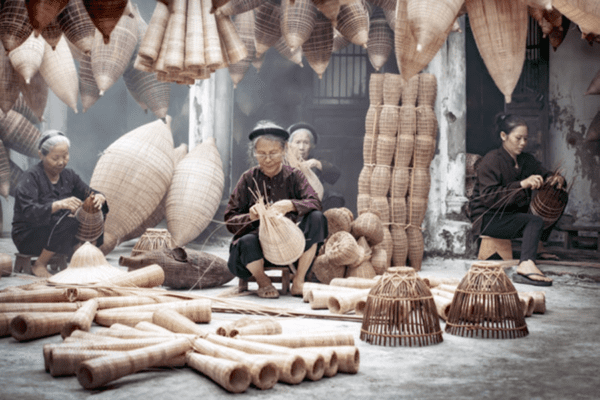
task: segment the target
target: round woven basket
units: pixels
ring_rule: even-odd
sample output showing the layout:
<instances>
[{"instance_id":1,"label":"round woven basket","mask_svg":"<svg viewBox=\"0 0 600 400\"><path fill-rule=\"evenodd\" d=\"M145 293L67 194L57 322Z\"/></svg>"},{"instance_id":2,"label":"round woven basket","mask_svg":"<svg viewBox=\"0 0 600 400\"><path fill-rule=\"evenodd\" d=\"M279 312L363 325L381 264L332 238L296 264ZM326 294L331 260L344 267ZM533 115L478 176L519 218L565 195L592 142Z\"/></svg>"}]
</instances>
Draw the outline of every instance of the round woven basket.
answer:
<instances>
[{"instance_id":1,"label":"round woven basket","mask_svg":"<svg viewBox=\"0 0 600 400\"><path fill-rule=\"evenodd\" d=\"M416 131L417 135L425 135L430 136L435 138L437 135L438 124L436 116L434 110L431 106L420 106L416 108L417 119L416 117L417 125L417 129Z\"/></svg>"},{"instance_id":2,"label":"round woven basket","mask_svg":"<svg viewBox=\"0 0 600 400\"><path fill-rule=\"evenodd\" d=\"M27 9L24 0L5 0L2 9L2 13L0 19L0 36L3 45L6 51L9 52L13 50L26 41L33 31L33 27L30 22Z\"/></svg>"},{"instance_id":3,"label":"round woven basket","mask_svg":"<svg viewBox=\"0 0 600 400\"><path fill-rule=\"evenodd\" d=\"M374 165L364 165L359 175L358 180L358 195L363 194L370 195L371 179L374 168Z\"/></svg>"},{"instance_id":4,"label":"round woven basket","mask_svg":"<svg viewBox=\"0 0 600 400\"><path fill-rule=\"evenodd\" d=\"M417 104L420 106L424 105L434 107L436 99L437 93L437 81L436 76L430 73L420 73L419 76L419 82Z\"/></svg>"},{"instance_id":5,"label":"round woven basket","mask_svg":"<svg viewBox=\"0 0 600 400\"><path fill-rule=\"evenodd\" d=\"M362 2L358 1L353 2L348 2L340 6L338 15L336 29L345 37L353 43L359 46L364 46L367 44L369 36L369 17L367 11Z\"/></svg>"},{"instance_id":6,"label":"round woven basket","mask_svg":"<svg viewBox=\"0 0 600 400\"><path fill-rule=\"evenodd\" d=\"M398 129L399 114L398 113L398 107L394 105L383 105L381 113L379 123L379 134L394 137L396 136ZM385 88L384 91L385 94Z\"/></svg>"},{"instance_id":7,"label":"round woven basket","mask_svg":"<svg viewBox=\"0 0 600 400\"><path fill-rule=\"evenodd\" d=\"M415 135L407 134L399 134L396 139L396 143L394 159L394 164L396 168L404 168L409 166L413 158L415 138Z\"/></svg>"},{"instance_id":8,"label":"round woven basket","mask_svg":"<svg viewBox=\"0 0 600 400\"><path fill-rule=\"evenodd\" d=\"M382 224L388 224L390 221L390 214L388 198L385 196L375 196L371 195L371 206L372 210L378 213L380 217Z\"/></svg>"},{"instance_id":9,"label":"round woven basket","mask_svg":"<svg viewBox=\"0 0 600 400\"><path fill-rule=\"evenodd\" d=\"M168 230L166 229L148 228L136 243L131 252L131 258L149 251L161 249L170 249L177 246Z\"/></svg>"},{"instance_id":10,"label":"round woven basket","mask_svg":"<svg viewBox=\"0 0 600 400\"><path fill-rule=\"evenodd\" d=\"M342 208L332 208L323 212L323 213L327 220L328 232L330 236L340 231L351 232L351 224L353 220L352 216Z\"/></svg>"},{"instance_id":11,"label":"round woven basket","mask_svg":"<svg viewBox=\"0 0 600 400\"><path fill-rule=\"evenodd\" d=\"M392 237L393 242L392 257L392 265L406 265L407 258L408 252L408 240L407 236L406 231L403 224L392 224L390 228L390 232Z\"/></svg>"},{"instance_id":12,"label":"round woven basket","mask_svg":"<svg viewBox=\"0 0 600 400\"><path fill-rule=\"evenodd\" d=\"M382 221L380 217L374 212L367 211L362 213L352 223L351 231L353 236L357 238L364 236L371 245L376 245L382 241L384 235Z\"/></svg>"},{"instance_id":13,"label":"round woven basket","mask_svg":"<svg viewBox=\"0 0 600 400\"><path fill-rule=\"evenodd\" d=\"M283 0L281 4L282 9L281 24L281 29L283 37L290 48L294 49L300 47L309 37L315 25L316 20L317 10L315 6L311 0Z\"/></svg>"},{"instance_id":14,"label":"round woven basket","mask_svg":"<svg viewBox=\"0 0 600 400\"><path fill-rule=\"evenodd\" d=\"M370 165L376 163L377 135L365 134L363 144L363 161L365 165Z\"/></svg>"},{"instance_id":15,"label":"round woven basket","mask_svg":"<svg viewBox=\"0 0 600 400\"><path fill-rule=\"evenodd\" d=\"M372 73L369 78L369 97L370 105L383 105L383 88L385 75L381 73Z\"/></svg>"},{"instance_id":16,"label":"round woven basket","mask_svg":"<svg viewBox=\"0 0 600 400\"><path fill-rule=\"evenodd\" d=\"M420 227L416 226L408 226L406 229L407 243L408 247L407 254L408 264L412 267L417 271L420 271L422 263L424 247L423 235Z\"/></svg>"},{"instance_id":17,"label":"round woven basket","mask_svg":"<svg viewBox=\"0 0 600 400\"><path fill-rule=\"evenodd\" d=\"M409 79L403 87L402 94L402 106L416 106L418 96L419 82L419 75L414 75Z\"/></svg>"},{"instance_id":18,"label":"round woven basket","mask_svg":"<svg viewBox=\"0 0 600 400\"><path fill-rule=\"evenodd\" d=\"M375 12L370 19L369 36L367 44L367 51L369 59L373 67L378 71L385 65L393 48L393 33L386 21L383 12Z\"/></svg>"},{"instance_id":19,"label":"round woven basket","mask_svg":"<svg viewBox=\"0 0 600 400\"><path fill-rule=\"evenodd\" d=\"M426 168L413 168L411 171L410 182L408 186L408 195L410 199L427 199L430 190L431 182L431 175L428 167ZM415 202L413 200L413 208Z\"/></svg>"},{"instance_id":20,"label":"round woven basket","mask_svg":"<svg viewBox=\"0 0 600 400\"><path fill-rule=\"evenodd\" d=\"M383 226L383 241L378 244L372 247L372 252L379 250L385 250L386 254L386 268L391 266L393 247L393 239L391 235L390 230L387 226Z\"/></svg>"},{"instance_id":21,"label":"round woven basket","mask_svg":"<svg viewBox=\"0 0 600 400\"><path fill-rule=\"evenodd\" d=\"M554 186L545 183L539 190L535 191L530 204L530 213L542 217L544 221L544 229L546 229L556 222L561 216L567 204L569 196L567 191L563 189L558 189Z\"/></svg>"},{"instance_id":22,"label":"round woven basket","mask_svg":"<svg viewBox=\"0 0 600 400\"><path fill-rule=\"evenodd\" d=\"M397 167L399 166L393 168L391 180L390 191L390 196L394 199L403 199L406 195L408 187L410 174L410 168L406 167Z\"/></svg>"},{"instance_id":23,"label":"round woven basket","mask_svg":"<svg viewBox=\"0 0 600 400\"><path fill-rule=\"evenodd\" d=\"M396 137L390 136L378 135L377 139L376 160L376 164L379 165L389 167L391 167L394 156L397 141Z\"/></svg>"},{"instance_id":24,"label":"round woven basket","mask_svg":"<svg viewBox=\"0 0 600 400\"><path fill-rule=\"evenodd\" d=\"M385 73L384 78L383 99L384 105L389 105L398 106L400 103L400 101L406 81L404 79L400 74L389 73Z\"/></svg>"},{"instance_id":25,"label":"round woven basket","mask_svg":"<svg viewBox=\"0 0 600 400\"><path fill-rule=\"evenodd\" d=\"M369 194L373 197L383 196L387 196L390 187L391 177L391 167L379 164L375 166L371 175L370 189Z\"/></svg>"},{"instance_id":26,"label":"round woven basket","mask_svg":"<svg viewBox=\"0 0 600 400\"><path fill-rule=\"evenodd\" d=\"M302 46L302 50L310 66L317 74L320 79L322 77L330 61L331 53L332 55L334 31L330 21L322 15L321 16L317 15L314 27L309 38ZM257 47L257 54L258 52L258 45Z\"/></svg>"},{"instance_id":27,"label":"round woven basket","mask_svg":"<svg viewBox=\"0 0 600 400\"><path fill-rule=\"evenodd\" d=\"M365 119L365 131L366 135L372 135L377 136L379 133L379 128L380 118L382 110L382 106L369 105Z\"/></svg>"},{"instance_id":28,"label":"round woven basket","mask_svg":"<svg viewBox=\"0 0 600 400\"><path fill-rule=\"evenodd\" d=\"M324 284L329 284L333 278L343 278L345 275L347 267L344 265L337 265L330 263L326 255L321 255L316 257L313 263L312 270L319 281Z\"/></svg>"},{"instance_id":29,"label":"round woven basket","mask_svg":"<svg viewBox=\"0 0 600 400\"><path fill-rule=\"evenodd\" d=\"M64 9L59 14L57 18L59 24L62 31L68 40L84 53L89 54L92 52L91 51L95 28L86 10L82 1L69 1Z\"/></svg>"},{"instance_id":30,"label":"round woven basket","mask_svg":"<svg viewBox=\"0 0 600 400\"><path fill-rule=\"evenodd\" d=\"M529 335L522 306L515 288L499 263L490 261L475 261L457 287L451 304L446 323L445 332L455 335L469 337L495 338L499 339L508 338L517 338Z\"/></svg>"},{"instance_id":31,"label":"round woven basket","mask_svg":"<svg viewBox=\"0 0 600 400\"><path fill-rule=\"evenodd\" d=\"M388 269L369 293L364 311L360 339L371 344L386 346L422 346L440 343L443 339L436 307L431 292L423 280L419 278L413 268L396 266Z\"/></svg>"},{"instance_id":32,"label":"round woven basket","mask_svg":"<svg viewBox=\"0 0 600 400\"><path fill-rule=\"evenodd\" d=\"M405 197L390 197L389 201L390 205L390 222L403 225L406 224L406 220L407 216L406 211L406 201Z\"/></svg>"},{"instance_id":33,"label":"round woven basket","mask_svg":"<svg viewBox=\"0 0 600 400\"><path fill-rule=\"evenodd\" d=\"M432 160L435 153L436 145L436 141L435 137L427 135L416 135L415 137L413 159L413 166L416 168L429 168Z\"/></svg>"},{"instance_id":34,"label":"round woven basket","mask_svg":"<svg viewBox=\"0 0 600 400\"><path fill-rule=\"evenodd\" d=\"M356 263L360 256L361 252L357 242L353 235L345 231L338 231L329 238L325 250L325 255L329 263L329 264L337 266L347 266Z\"/></svg>"}]
</instances>

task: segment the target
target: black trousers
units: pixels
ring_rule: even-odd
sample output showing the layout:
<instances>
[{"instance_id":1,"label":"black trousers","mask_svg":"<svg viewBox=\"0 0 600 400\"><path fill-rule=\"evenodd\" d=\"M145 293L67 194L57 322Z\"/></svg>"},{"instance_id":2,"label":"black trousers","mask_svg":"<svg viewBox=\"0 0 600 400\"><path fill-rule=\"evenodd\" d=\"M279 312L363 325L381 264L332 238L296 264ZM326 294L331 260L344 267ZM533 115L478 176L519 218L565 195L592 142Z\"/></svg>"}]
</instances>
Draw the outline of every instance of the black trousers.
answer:
<instances>
[{"instance_id":1,"label":"black trousers","mask_svg":"<svg viewBox=\"0 0 600 400\"><path fill-rule=\"evenodd\" d=\"M247 279L252 276L251 272L245 267L252 262L265 258L259 241L258 233L250 233L241 237L231 244L228 265L229 270L235 275L243 279ZM308 250L315 244L317 244L317 253L328 234L327 220L321 211L315 210L303 216L298 227L303 231L306 241L304 251ZM264 264L265 267L271 267L276 266L265 259Z\"/></svg>"},{"instance_id":2,"label":"black trousers","mask_svg":"<svg viewBox=\"0 0 600 400\"><path fill-rule=\"evenodd\" d=\"M44 249L48 250L52 252L69 256L73 254L73 247L78 243L78 239L74 236L77 234L79 223L77 219L67 214L62 214L58 219L54 220L52 225L43 226L32 229L25 237L17 239L13 237L15 245L20 253L37 256L41 254Z\"/></svg>"}]
</instances>

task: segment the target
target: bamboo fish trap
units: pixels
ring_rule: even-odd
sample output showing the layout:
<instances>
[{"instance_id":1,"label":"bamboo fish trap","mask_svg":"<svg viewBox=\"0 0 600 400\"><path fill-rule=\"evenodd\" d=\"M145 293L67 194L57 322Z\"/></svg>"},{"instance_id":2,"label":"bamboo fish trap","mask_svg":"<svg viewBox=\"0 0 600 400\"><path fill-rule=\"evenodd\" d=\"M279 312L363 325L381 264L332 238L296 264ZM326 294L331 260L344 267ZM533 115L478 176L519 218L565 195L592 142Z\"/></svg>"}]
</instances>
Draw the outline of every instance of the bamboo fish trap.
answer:
<instances>
[{"instance_id":1,"label":"bamboo fish trap","mask_svg":"<svg viewBox=\"0 0 600 400\"><path fill-rule=\"evenodd\" d=\"M311 0L282 0L282 6L281 27L282 35L290 48L294 49L301 46L310 36L316 21L317 9Z\"/></svg>"},{"instance_id":2,"label":"bamboo fish trap","mask_svg":"<svg viewBox=\"0 0 600 400\"><path fill-rule=\"evenodd\" d=\"M6 55L5 48L0 45L0 110L5 114L9 112L13 107L19 95L19 84L20 78L19 74L12 64L9 57Z\"/></svg>"},{"instance_id":3,"label":"bamboo fish trap","mask_svg":"<svg viewBox=\"0 0 600 400\"><path fill-rule=\"evenodd\" d=\"M255 57L256 52L254 40L254 12L251 10L236 16L234 20L234 24L242 42L245 44L247 52L246 58L228 66L229 72L235 88L243 78L250 65L250 61Z\"/></svg>"},{"instance_id":4,"label":"bamboo fish trap","mask_svg":"<svg viewBox=\"0 0 600 400\"><path fill-rule=\"evenodd\" d=\"M530 204L530 213L542 217L544 221L544 229L548 228L556 222L561 216L567 204L569 195L567 191L563 189L557 189L555 186L545 183L542 187L535 192Z\"/></svg>"},{"instance_id":5,"label":"bamboo fish trap","mask_svg":"<svg viewBox=\"0 0 600 400\"><path fill-rule=\"evenodd\" d=\"M235 15L244 13L252 10L258 7L264 0L230 0L215 11L215 15Z\"/></svg>"},{"instance_id":6,"label":"bamboo fish trap","mask_svg":"<svg viewBox=\"0 0 600 400\"><path fill-rule=\"evenodd\" d=\"M367 44L367 52L371 63L375 70L379 71L387 61L394 45L393 40L393 33L386 21L383 13L375 12L371 18L369 32L369 38Z\"/></svg>"},{"instance_id":7,"label":"bamboo fish trap","mask_svg":"<svg viewBox=\"0 0 600 400\"><path fill-rule=\"evenodd\" d=\"M27 9L24 0L4 0L2 10L0 14L0 39L6 51L9 52L13 50L26 41L34 29L29 19Z\"/></svg>"},{"instance_id":8,"label":"bamboo fish trap","mask_svg":"<svg viewBox=\"0 0 600 400\"><path fill-rule=\"evenodd\" d=\"M122 15L127 14L125 13L129 0L83 0L84 5L88 14L94 25L100 32L104 39L105 44L109 43L111 33L119 21Z\"/></svg>"},{"instance_id":9,"label":"bamboo fish trap","mask_svg":"<svg viewBox=\"0 0 600 400\"><path fill-rule=\"evenodd\" d=\"M37 121L32 121L32 123L36 124L43 120L43 116L47 101L49 88L44 79L38 71L32 78L30 84L25 84L25 82L21 80L21 91L23 99L28 107L29 107L37 119Z\"/></svg>"},{"instance_id":10,"label":"bamboo fish trap","mask_svg":"<svg viewBox=\"0 0 600 400\"><path fill-rule=\"evenodd\" d=\"M448 35L448 31L456 19L464 0L451 0L447 1L429 0L407 0L407 18L411 32L413 34L417 44L416 50L419 52L426 48L440 36L444 37Z\"/></svg>"},{"instance_id":11,"label":"bamboo fish trap","mask_svg":"<svg viewBox=\"0 0 600 400\"><path fill-rule=\"evenodd\" d=\"M60 13L57 18L59 24L62 31L68 40L84 53L89 54L91 51L95 28L95 27L86 10L82 0L70 0L65 7Z\"/></svg>"},{"instance_id":12,"label":"bamboo fish trap","mask_svg":"<svg viewBox=\"0 0 600 400\"><path fill-rule=\"evenodd\" d=\"M131 257L141 254L145 252L159 249L176 247L176 244L173 240L171 235L167 229L148 228L136 243L131 252Z\"/></svg>"},{"instance_id":13,"label":"bamboo fish trap","mask_svg":"<svg viewBox=\"0 0 600 400\"><path fill-rule=\"evenodd\" d=\"M307 59L310 66L317 74L321 79L329 63L333 48L333 28L329 20L318 14L316 20L315 25L309 38L302 46L303 52Z\"/></svg>"},{"instance_id":14,"label":"bamboo fish trap","mask_svg":"<svg viewBox=\"0 0 600 400\"><path fill-rule=\"evenodd\" d=\"M84 242L93 242L100 237L104 230L104 217L102 211L94 207L94 194L89 195L75 214L75 218L79 221L79 227L76 236L78 239Z\"/></svg>"},{"instance_id":15,"label":"bamboo fish trap","mask_svg":"<svg viewBox=\"0 0 600 400\"><path fill-rule=\"evenodd\" d=\"M30 122L21 114L10 109L0 121L0 138L7 149L11 149L25 155L32 157L36 157L38 152L38 145L41 134L37 127Z\"/></svg>"},{"instance_id":16,"label":"bamboo fish trap","mask_svg":"<svg viewBox=\"0 0 600 400\"><path fill-rule=\"evenodd\" d=\"M40 37L37 37L32 33L28 39L21 45L12 51L8 53L8 57L16 71L21 75L27 84L29 84L32 77L37 73L42 62L45 48L44 40Z\"/></svg>"},{"instance_id":17,"label":"bamboo fish trap","mask_svg":"<svg viewBox=\"0 0 600 400\"><path fill-rule=\"evenodd\" d=\"M255 35L256 57L259 57L275 44L282 34L280 21L281 17L281 7L280 5L270 1L265 1L255 9Z\"/></svg>"},{"instance_id":18,"label":"bamboo fish trap","mask_svg":"<svg viewBox=\"0 0 600 400\"><path fill-rule=\"evenodd\" d=\"M43 60L39 70L40 73L50 88L56 95L63 102L77 113L77 103L79 88L79 82L75 65L72 54L65 38L62 36L55 50L54 50L46 43Z\"/></svg>"},{"instance_id":19,"label":"bamboo fish trap","mask_svg":"<svg viewBox=\"0 0 600 400\"><path fill-rule=\"evenodd\" d=\"M367 44L369 36L369 18L368 13L362 1L352 1L341 4L337 18L336 29L351 42L359 46L365 47Z\"/></svg>"},{"instance_id":20,"label":"bamboo fish trap","mask_svg":"<svg viewBox=\"0 0 600 400\"><path fill-rule=\"evenodd\" d=\"M371 344L387 346L422 346L440 343L443 339L436 307L431 292L423 280L419 278L413 268L407 267L390 267L369 293L364 311L363 322L361 329L360 339Z\"/></svg>"},{"instance_id":21,"label":"bamboo fish trap","mask_svg":"<svg viewBox=\"0 0 600 400\"><path fill-rule=\"evenodd\" d=\"M460 336L504 339L524 337L528 335L523 309L516 290L508 277L504 272L501 264L489 261L476 261L471 267L456 289L448 315L445 329L447 333Z\"/></svg>"}]
</instances>

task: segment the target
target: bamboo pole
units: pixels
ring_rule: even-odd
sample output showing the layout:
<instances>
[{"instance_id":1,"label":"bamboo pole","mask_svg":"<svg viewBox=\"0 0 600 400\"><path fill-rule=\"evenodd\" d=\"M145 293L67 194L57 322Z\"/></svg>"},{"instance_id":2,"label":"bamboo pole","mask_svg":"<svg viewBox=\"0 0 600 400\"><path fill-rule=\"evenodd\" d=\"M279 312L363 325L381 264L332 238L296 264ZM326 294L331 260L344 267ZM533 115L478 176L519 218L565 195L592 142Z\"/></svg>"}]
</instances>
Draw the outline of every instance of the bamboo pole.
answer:
<instances>
[{"instance_id":1,"label":"bamboo pole","mask_svg":"<svg viewBox=\"0 0 600 400\"><path fill-rule=\"evenodd\" d=\"M187 365L207 376L231 393L242 393L247 389L251 381L250 373L247 367L241 363L225 359L221 359L196 353L191 352L187 354Z\"/></svg>"},{"instance_id":2,"label":"bamboo pole","mask_svg":"<svg viewBox=\"0 0 600 400\"><path fill-rule=\"evenodd\" d=\"M98 302L94 299L90 299L84 303L82 307L79 308L63 326L60 332L63 339L69 336L74 330L78 330L89 331L95 316L95 314L98 308Z\"/></svg>"}]
</instances>

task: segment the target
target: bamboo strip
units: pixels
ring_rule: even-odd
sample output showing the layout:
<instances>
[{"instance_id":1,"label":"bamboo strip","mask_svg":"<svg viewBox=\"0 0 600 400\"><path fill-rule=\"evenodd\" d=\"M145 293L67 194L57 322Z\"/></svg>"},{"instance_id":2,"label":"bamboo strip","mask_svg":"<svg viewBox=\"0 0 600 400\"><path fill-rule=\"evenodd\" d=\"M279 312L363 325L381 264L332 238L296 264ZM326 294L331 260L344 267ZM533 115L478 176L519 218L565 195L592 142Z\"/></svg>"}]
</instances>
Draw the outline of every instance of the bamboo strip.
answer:
<instances>
[{"instance_id":1,"label":"bamboo strip","mask_svg":"<svg viewBox=\"0 0 600 400\"><path fill-rule=\"evenodd\" d=\"M35 312L74 312L79 308L80 304L74 303L61 302L59 303L0 303L0 313L12 313Z\"/></svg>"},{"instance_id":2,"label":"bamboo strip","mask_svg":"<svg viewBox=\"0 0 600 400\"><path fill-rule=\"evenodd\" d=\"M191 340L183 338L141 349L127 351L117 355L111 356L107 356L85 361L81 363L77 371L77 379L82 386L87 389L94 389L103 386L112 381L149 367L162 364L171 358L185 353L191 349Z\"/></svg>"},{"instance_id":3,"label":"bamboo strip","mask_svg":"<svg viewBox=\"0 0 600 400\"><path fill-rule=\"evenodd\" d=\"M342 292L334 294L329 297L327 307L331 313L340 314L344 314L349 312L355 309L356 303L361 300L366 300L369 290L365 290L358 293L346 293Z\"/></svg>"},{"instance_id":4,"label":"bamboo strip","mask_svg":"<svg viewBox=\"0 0 600 400\"><path fill-rule=\"evenodd\" d=\"M61 330L63 325L72 317L73 313L69 312L55 313L25 313L15 316L10 322L9 329L12 337L19 341L26 341L53 335L58 334Z\"/></svg>"},{"instance_id":5,"label":"bamboo strip","mask_svg":"<svg viewBox=\"0 0 600 400\"><path fill-rule=\"evenodd\" d=\"M261 335L253 335L242 337L243 340L280 346L291 348L318 347L343 346L354 346L354 336L350 333L342 333L338 331L333 331L313 332L306 332L290 334L284 334L267 336Z\"/></svg>"},{"instance_id":6,"label":"bamboo strip","mask_svg":"<svg viewBox=\"0 0 600 400\"><path fill-rule=\"evenodd\" d=\"M176 333L180 333L193 334L202 337L206 337L209 332L196 325L196 323L179 313L168 310L159 310L154 312L152 322L157 325Z\"/></svg>"},{"instance_id":7,"label":"bamboo strip","mask_svg":"<svg viewBox=\"0 0 600 400\"><path fill-rule=\"evenodd\" d=\"M247 389L251 381L250 371L243 363L222 359L191 352L186 356L187 365L209 377L229 392L236 393L242 393Z\"/></svg>"},{"instance_id":8,"label":"bamboo strip","mask_svg":"<svg viewBox=\"0 0 600 400\"><path fill-rule=\"evenodd\" d=\"M98 303L96 299L90 299L83 304L71 317L63 326L60 332L63 339L66 337L70 336L71 333L76 330L89 331L94 318L96 312L98 308Z\"/></svg>"}]
</instances>

